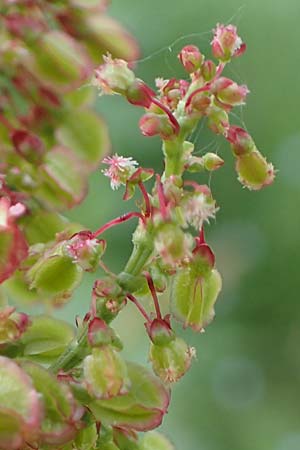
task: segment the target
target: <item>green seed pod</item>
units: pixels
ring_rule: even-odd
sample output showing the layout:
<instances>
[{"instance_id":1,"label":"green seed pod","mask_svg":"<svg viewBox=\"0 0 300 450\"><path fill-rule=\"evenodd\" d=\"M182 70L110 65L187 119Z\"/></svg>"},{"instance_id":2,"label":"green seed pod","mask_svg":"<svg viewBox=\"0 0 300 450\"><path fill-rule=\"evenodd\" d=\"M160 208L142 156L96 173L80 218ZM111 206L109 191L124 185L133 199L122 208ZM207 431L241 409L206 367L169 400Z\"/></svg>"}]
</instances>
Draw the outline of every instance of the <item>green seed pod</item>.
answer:
<instances>
[{"instance_id":1,"label":"green seed pod","mask_svg":"<svg viewBox=\"0 0 300 450\"><path fill-rule=\"evenodd\" d=\"M171 309L172 313L176 319L183 323L184 327L190 327L196 331L201 331L206 325L210 323L214 316L214 305L221 288L221 277L218 271L215 269L208 271L205 276L200 276L196 268L192 265L178 272L174 277L171 294Z\"/></svg>"},{"instance_id":2,"label":"green seed pod","mask_svg":"<svg viewBox=\"0 0 300 450\"><path fill-rule=\"evenodd\" d=\"M250 190L259 190L264 187L272 183L274 179L275 175L274 169L272 164L267 162L265 158L261 154L259 151L256 150L249 153L244 154L237 157L236 166L236 170L238 174L238 178L240 182Z\"/></svg>"},{"instance_id":3,"label":"green seed pod","mask_svg":"<svg viewBox=\"0 0 300 450\"><path fill-rule=\"evenodd\" d=\"M154 372L166 383L172 383L178 381L187 371L190 367L192 358L194 355L194 349L189 347L181 338L176 338L164 345L151 344L149 357L152 363Z\"/></svg>"},{"instance_id":4,"label":"green seed pod","mask_svg":"<svg viewBox=\"0 0 300 450\"><path fill-rule=\"evenodd\" d=\"M140 445L140 450L174 450L174 446L170 443L168 439L160 433L156 432L157 431L153 431L151 432L145 433L145 434L141 440Z\"/></svg>"},{"instance_id":5,"label":"green seed pod","mask_svg":"<svg viewBox=\"0 0 300 450\"><path fill-rule=\"evenodd\" d=\"M77 450L89 450L94 449L98 438L97 427L96 429L96 424L92 424L80 430L75 439L75 445Z\"/></svg>"},{"instance_id":6,"label":"green seed pod","mask_svg":"<svg viewBox=\"0 0 300 450\"><path fill-rule=\"evenodd\" d=\"M118 395L125 394L128 390L130 383L128 378L126 364L118 353L110 345L103 345L102 347L93 349L92 354L87 356L84 361L83 366L85 384L89 393L99 399L104 399L114 397Z\"/></svg>"}]
</instances>

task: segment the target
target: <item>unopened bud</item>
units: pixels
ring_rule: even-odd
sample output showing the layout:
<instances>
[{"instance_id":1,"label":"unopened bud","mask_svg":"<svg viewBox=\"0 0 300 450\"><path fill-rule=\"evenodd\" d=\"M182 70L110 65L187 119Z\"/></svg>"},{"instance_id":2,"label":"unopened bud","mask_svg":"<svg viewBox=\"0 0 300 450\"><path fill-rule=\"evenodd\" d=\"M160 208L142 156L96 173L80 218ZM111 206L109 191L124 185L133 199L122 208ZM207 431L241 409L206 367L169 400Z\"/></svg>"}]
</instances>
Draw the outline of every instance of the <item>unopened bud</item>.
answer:
<instances>
[{"instance_id":1,"label":"unopened bud","mask_svg":"<svg viewBox=\"0 0 300 450\"><path fill-rule=\"evenodd\" d=\"M188 114L192 116L193 117L200 117L206 114L211 104L211 94L210 96L208 92L196 92L193 96L192 94L191 100L186 109Z\"/></svg>"},{"instance_id":2,"label":"unopened bud","mask_svg":"<svg viewBox=\"0 0 300 450\"><path fill-rule=\"evenodd\" d=\"M227 107L231 108L231 107L244 104L244 101L249 91L246 85L239 85L231 80L225 77L221 77L216 80L212 83L211 91L215 96L217 100L221 107Z\"/></svg>"},{"instance_id":3,"label":"unopened bud","mask_svg":"<svg viewBox=\"0 0 300 450\"><path fill-rule=\"evenodd\" d=\"M145 108L149 108L151 105L152 101L152 97L156 96L155 95L155 92L151 89L142 81L138 79L135 79L133 83L128 87L126 94L127 100L132 104L137 106L141 106Z\"/></svg>"},{"instance_id":4,"label":"unopened bud","mask_svg":"<svg viewBox=\"0 0 300 450\"><path fill-rule=\"evenodd\" d=\"M191 364L192 358L195 354L194 349L190 348L181 338L176 338L164 345L158 345L152 344L150 350L150 355L149 355L154 371L165 383L172 383L178 381L188 370Z\"/></svg>"},{"instance_id":5,"label":"unopened bud","mask_svg":"<svg viewBox=\"0 0 300 450\"><path fill-rule=\"evenodd\" d=\"M152 342L156 345L166 345L174 339L175 337L174 333L170 325L169 319L167 316L165 319L161 319L157 318L152 321L151 324L146 324L146 328L150 338Z\"/></svg>"},{"instance_id":6,"label":"unopened bud","mask_svg":"<svg viewBox=\"0 0 300 450\"><path fill-rule=\"evenodd\" d=\"M274 168L272 164L267 162L265 158L261 155L259 151L255 150L237 157L236 166L236 170L238 174L238 178L240 182L250 190L259 190L264 187L271 184L274 180L275 174Z\"/></svg>"},{"instance_id":7,"label":"unopened bud","mask_svg":"<svg viewBox=\"0 0 300 450\"><path fill-rule=\"evenodd\" d=\"M208 82L212 80L215 76L216 74L216 66L214 62L210 60L205 60L201 68L201 73L205 81Z\"/></svg>"},{"instance_id":8,"label":"unopened bud","mask_svg":"<svg viewBox=\"0 0 300 450\"><path fill-rule=\"evenodd\" d=\"M222 109L215 106L213 106L209 109L208 116L208 127L216 134L221 134L226 136L228 128L229 128L229 121L228 114Z\"/></svg>"},{"instance_id":9,"label":"unopened bud","mask_svg":"<svg viewBox=\"0 0 300 450\"><path fill-rule=\"evenodd\" d=\"M252 138L243 128L236 126L230 126L226 138L230 142L234 155L239 156L248 153L256 149L255 144Z\"/></svg>"},{"instance_id":10,"label":"unopened bud","mask_svg":"<svg viewBox=\"0 0 300 450\"><path fill-rule=\"evenodd\" d=\"M246 45L242 41L242 39L238 36L236 27L232 25L225 26L219 23L214 31L214 36L211 44L212 46L212 52L214 56L218 59L223 62L228 62L233 57L243 54L246 49Z\"/></svg>"},{"instance_id":11,"label":"unopened bud","mask_svg":"<svg viewBox=\"0 0 300 450\"><path fill-rule=\"evenodd\" d=\"M185 70L189 73L193 73L194 72L200 68L204 58L203 56L197 47L193 45L188 45L184 47L178 55L178 57Z\"/></svg>"},{"instance_id":12,"label":"unopened bud","mask_svg":"<svg viewBox=\"0 0 300 450\"><path fill-rule=\"evenodd\" d=\"M100 94L117 94L126 95L127 90L130 88L135 81L135 75L133 71L128 68L128 63L121 59L114 59L109 55L104 56L104 63L95 70L95 74L93 84L100 89Z\"/></svg>"},{"instance_id":13,"label":"unopened bud","mask_svg":"<svg viewBox=\"0 0 300 450\"><path fill-rule=\"evenodd\" d=\"M159 135L166 140L171 139L176 136L176 131L173 125L170 121L168 116L165 114L158 114L150 112L141 117L139 124L140 129L143 135L149 137Z\"/></svg>"},{"instance_id":14,"label":"unopened bud","mask_svg":"<svg viewBox=\"0 0 300 450\"><path fill-rule=\"evenodd\" d=\"M205 169L209 171L213 171L218 169L223 166L224 162L224 160L216 154L212 153L208 152L210 153L206 153L203 157L204 165Z\"/></svg>"}]
</instances>

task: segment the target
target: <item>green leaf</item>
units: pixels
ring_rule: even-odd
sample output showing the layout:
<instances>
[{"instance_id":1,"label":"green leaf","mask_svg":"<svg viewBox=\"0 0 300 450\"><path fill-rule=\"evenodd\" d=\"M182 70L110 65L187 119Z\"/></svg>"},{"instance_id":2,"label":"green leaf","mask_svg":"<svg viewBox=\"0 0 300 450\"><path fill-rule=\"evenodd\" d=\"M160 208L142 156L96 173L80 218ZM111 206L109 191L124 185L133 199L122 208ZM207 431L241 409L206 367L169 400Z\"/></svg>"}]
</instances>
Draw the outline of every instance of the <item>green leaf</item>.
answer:
<instances>
[{"instance_id":1,"label":"green leaf","mask_svg":"<svg viewBox=\"0 0 300 450\"><path fill-rule=\"evenodd\" d=\"M23 362L22 366L32 379L35 389L40 395L44 408L44 415L41 427L42 439L46 444L59 445L65 444L75 437L77 430L81 425L80 420L85 410L77 404L68 386L64 383L60 382L45 369L36 364L28 362Z\"/></svg>"},{"instance_id":2,"label":"green leaf","mask_svg":"<svg viewBox=\"0 0 300 450\"><path fill-rule=\"evenodd\" d=\"M67 208L71 208L81 202L85 196L87 191L87 175L81 164L72 151L67 148L61 147L55 147L46 155L44 164L39 169L40 184L35 193L36 197L47 207L52 210L62 210Z\"/></svg>"},{"instance_id":3,"label":"green leaf","mask_svg":"<svg viewBox=\"0 0 300 450\"><path fill-rule=\"evenodd\" d=\"M97 168L102 158L109 150L110 145L109 140L107 127L103 121L95 114L87 110L78 110L76 111L69 111L67 115L64 116L61 126L57 129L56 136L59 143L71 149L76 155L82 164L90 170Z\"/></svg>"},{"instance_id":4,"label":"green leaf","mask_svg":"<svg viewBox=\"0 0 300 450\"><path fill-rule=\"evenodd\" d=\"M39 430L41 417L41 406L38 394L34 388L30 378L16 363L8 358L0 356L0 444L0 448L7 450L7 448L18 449L17 443L24 443L25 440L32 442L37 436Z\"/></svg>"},{"instance_id":5,"label":"green leaf","mask_svg":"<svg viewBox=\"0 0 300 450\"><path fill-rule=\"evenodd\" d=\"M118 22L111 18L102 14L90 14L85 16L84 21L84 27L85 31L84 42L88 50L90 55L97 64L99 64L99 57L100 51L111 53L113 57L121 58L129 61L136 60L139 54L139 50L136 42L133 38Z\"/></svg>"},{"instance_id":6,"label":"green leaf","mask_svg":"<svg viewBox=\"0 0 300 450\"><path fill-rule=\"evenodd\" d=\"M160 425L169 403L169 392L164 386L161 381L145 368L136 364L131 363L127 363L129 377L131 384L128 394L118 396L105 400L97 400L93 401L89 404L89 408L95 416L97 420L103 421L104 424L131 428L138 431L144 431L155 428Z\"/></svg>"},{"instance_id":7,"label":"green leaf","mask_svg":"<svg viewBox=\"0 0 300 450\"><path fill-rule=\"evenodd\" d=\"M188 267L178 272L173 279L171 294L171 311L175 318L184 324L184 327L190 327L197 331L201 331L205 326L211 322L214 316L214 305L221 288L222 281L219 272L215 269L210 272L204 277L200 277L197 272L197 268Z\"/></svg>"},{"instance_id":8,"label":"green leaf","mask_svg":"<svg viewBox=\"0 0 300 450\"><path fill-rule=\"evenodd\" d=\"M24 346L24 355L32 360L43 363L51 363L54 359L58 358L75 335L73 327L64 321L47 316L36 316L32 318L32 324L22 336L22 342Z\"/></svg>"}]
</instances>

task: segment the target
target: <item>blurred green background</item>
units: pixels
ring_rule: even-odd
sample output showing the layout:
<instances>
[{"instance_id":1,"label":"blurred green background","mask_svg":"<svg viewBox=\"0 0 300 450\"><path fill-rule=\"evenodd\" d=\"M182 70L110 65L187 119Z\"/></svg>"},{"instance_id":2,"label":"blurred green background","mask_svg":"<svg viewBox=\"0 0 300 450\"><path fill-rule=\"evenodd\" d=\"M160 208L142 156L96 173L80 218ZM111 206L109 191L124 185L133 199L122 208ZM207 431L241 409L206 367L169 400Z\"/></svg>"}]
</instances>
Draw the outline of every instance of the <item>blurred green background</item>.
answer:
<instances>
[{"instance_id":1,"label":"blurred green background","mask_svg":"<svg viewBox=\"0 0 300 450\"><path fill-rule=\"evenodd\" d=\"M182 46L189 43L196 44L208 56L212 29L217 22L235 24L248 47L246 54L228 67L225 74L239 82L246 83L251 91L246 107L233 113L231 121L238 124L246 123L259 148L278 169L275 185L260 192L248 192L238 183L233 167L233 160L227 142L200 128L193 137L197 152L201 153L208 148L221 154L228 164L210 178L198 178L203 182L210 182L213 193L221 207L216 222L211 224L208 236L217 256L217 265L223 276L224 287L216 308L216 319L202 335L179 331L191 345L196 347L198 356L186 377L174 388L171 407L162 428L175 443L177 450L300 450L300 408L298 399L300 392L300 307L298 296L300 285L299 266L300 232L300 118L299 114L300 26L300 0L229 0L225 1L215 0L115 0L110 9L110 14L120 20L135 35L141 46L143 59L137 66L137 74L153 87L155 77L184 77L176 56ZM142 111L127 104L118 96L99 98L96 107L109 123L113 151L126 156L132 155L144 166L162 170L162 161L159 139L141 137L137 123ZM94 230L108 220L131 208L121 201L122 192L111 192L108 181L99 171L92 176L88 200L68 215L79 222ZM142 321L130 304L115 323L126 344L128 357L146 363L148 348ZM105 233L109 244L105 262L114 270L121 270L129 254L131 246L130 234L136 225L131 222ZM87 310L93 278L87 274L84 284L78 290L73 301L59 314L72 320L75 314L82 314Z\"/></svg>"}]
</instances>

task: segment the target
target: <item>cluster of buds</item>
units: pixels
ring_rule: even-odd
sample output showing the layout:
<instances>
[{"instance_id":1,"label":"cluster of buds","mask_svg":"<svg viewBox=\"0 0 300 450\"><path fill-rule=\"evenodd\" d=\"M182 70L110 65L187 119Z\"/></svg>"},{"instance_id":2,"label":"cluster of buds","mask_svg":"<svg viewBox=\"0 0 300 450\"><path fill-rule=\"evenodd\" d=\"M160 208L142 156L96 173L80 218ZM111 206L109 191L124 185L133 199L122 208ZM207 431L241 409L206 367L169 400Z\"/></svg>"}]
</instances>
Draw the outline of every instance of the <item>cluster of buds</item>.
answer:
<instances>
[{"instance_id":1,"label":"cluster of buds","mask_svg":"<svg viewBox=\"0 0 300 450\"><path fill-rule=\"evenodd\" d=\"M156 79L156 91L138 78L122 56L133 57L136 49L127 34L103 14L107 1L89 0L69 0L58 2L6 1L2 8L6 14L5 45L1 46L0 61L12 61L13 75L11 81L26 104L28 114L14 116L10 88L1 99L0 130L4 143L0 194L0 281L10 296L59 305L68 300L86 272L96 272L99 266L106 274L94 282L89 310L83 319L76 317L76 329L67 323L45 315L30 317L6 305L0 310L0 450L69 450L73 449L126 450L173 450L172 443L153 430L160 425L168 409L172 386L190 369L195 352L174 330L173 321L202 333L214 318L214 307L222 286L221 277L216 267L214 252L206 241L204 230L215 218L219 208L210 188L200 180L203 173L219 170L227 160L211 152L198 156L189 138L201 119L207 118L207 125L214 133L222 135L231 145L239 181L250 189L259 190L273 181L274 169L259 152L247 131L230 123L229 112L236 106L244 104L249 89L222 75L226 64L244 52L245 47L234 26L217 25L211 45L213 55L219 62L209 61L195 45L185 46L177 56L189 79ZM141 167L131 158L116 154L103 159L103 174L110 179L111 189L124 188L124 201L140 194L139 208L111 220L94 231L82 230L80 225L66 222L57 212L72 206L84 197L86 176L97 165L108 141L102 123L87 109L90 93L72 92L90 76L99 44L105 42L104 30L109 26L111 35L124 38L123 56L119 48L111 48L94 74L91 84L97 87L101 95L119 94L131 104L145 109L139 123L143 136L161 136L165 170L163 174L155 174L153 169ZM123 344L110 324L128 303L134 305L142 315L149 342L149 357L153 371L126 360L122 354ZM122 272L115 275L103 261L106 242L101 236L109 229L132 219L139 220L133 236L133 250ZM168 312L161 314L160 293L170 297ZM49 15L60 28L49 29ZM150 191L146 183L153 177L154 181ZM21 79L17 76L20 68L25 76ZM63 105L61 115L55 111Z\"/></svg>"}]
</instances>

